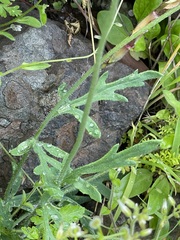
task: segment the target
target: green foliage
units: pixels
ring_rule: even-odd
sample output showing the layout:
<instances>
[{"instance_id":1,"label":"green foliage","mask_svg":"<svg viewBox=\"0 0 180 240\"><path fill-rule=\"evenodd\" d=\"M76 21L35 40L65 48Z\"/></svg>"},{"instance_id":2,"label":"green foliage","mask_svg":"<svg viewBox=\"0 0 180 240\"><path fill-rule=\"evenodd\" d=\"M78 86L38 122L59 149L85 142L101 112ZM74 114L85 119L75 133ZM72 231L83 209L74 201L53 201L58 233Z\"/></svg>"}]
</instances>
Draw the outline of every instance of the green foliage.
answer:
<instances>
[{"instance_id":1,"label":"green foliage","mask_svg":"<svg viewBox=\"0 0 180 240\"><path fill-rule=\"evenodd\" d=\"M22 65L20 67L21 69L33 71L45 69L50 67L50 65L46 63L41 62L37 63L39 62L34 62L32 63L22 63Z\"/></svg>"},{"instance_id":2,"label":"green foliage","mask_svg":"<svg viewBox=\"0 0 180 240\"><path fill-rule=\"evenodd\" d=\"M101 195L97 188L95 187L97 186L95 186L81 178L79 178L75 181L74 186L74 187L84 194L89 195L90 198L98 202L101 202L102 200Z\"/></svg>"},{"instance_id":3,"label":"green foliage","mask_svg":"<svg viewBox=\"0 0 180 240\"><path fill-rule=\"evenodd\" d=\"M38 4L42 1L40 0L30 9L32 10L35 8L37 8L39 12L40 20L40 21L34 17L30 16L27 16L30 10L25 11L27 12L22 13L22 11L20 10L18 5L12 6L11 6L13 1L5 0L1 0L0 7L0 17L4 17L5 18L7 17L7 13L14 18L8 22L4 23L5 24L0 24L0 35L1 35L13 41L15 41L15 39L12 34L8 33L7 31L11 29L14 31L21 31L21 25L16 25L19 24L24 24L33 27L39 28L44 25L45 25L47 20L47 16L45 10L45 9L49 6L45 4L41 5Z\"/></svg>"},{"instance_id":4,"label":"green foliage","mask_svg":"<svg viewBox=\"0 0 180 240\"><path fill-rule=\"evenodd\" d=\"M144 85L144 81L149 79L156 78L160 77L160 74L154 71L147 71L143 73L138 73L138 71L135 71L135 72L123 78L117 80L110 83L105 82L108 76L108 72L105 72L100 78L97 84L94 96L93 97L93 102L96 101L106 100L117 101L123 101L127 102L128 100L123 96L117 93L114 92L117 90L121 90L130 87L137 87L142 86ZM86 97L87 99L87 93L86 95L73 101L73 105L74 103L78 106L80 106L85 103Z\"/></svg>"},{"instance_id":5,"label":"green foliage","mask_svg":"<svg viewBox=\"0 0 180 240\"><path fill-rule=\"evenodd\" d=\"M7 13L8 14L13 17L17 17L21 15L22 13L22 11L20 10L18 5L14 6L12 6L12 2L14 2L13 0L9 1L11 0L0 0L0 17L2 17L6 18L7 17Z\"/></svg>"},{"instance_id":6,"label":"green foliage","mask_svg":"<svg viewBox=\"0 0 180 240\"><path fill-rule=\"evenodd\" d=\"M148 159L150 161L154 162L161 161L165 164L171 167L178 166L180 163L180 155L176 156L175 157L175 153L174 153L168 149L163 149L165 150L160 150L158 154L158 152L153 155L154 156L150 155L145 158ZM152 169L153 171L156 169Z\"/></svg>"},{"instance_id":7,"label":"green foliage","mask_svg":"<svg viewBox=\"0 0 180 240\"><path fill-rule=\"evenodd\" d=\"M164 96L168 103L173 107L178 118L180 118L180 103L170 91L165 90L163 91L164 95Z\"/></svg>"},{"instance_id":8,"label":"green foliage","mask_svg":"<svg viewBox=\"0 0 180 240\"><path fill-rule=\"evenodd\" d=\"M11 40L11 41L15 41L15 39L10 33L2 31L0 31L0 35L1 35Z\"/></svg>"},{"instance_id":9,"label":"green foliage","mask_svg":"<svg viewBox=\"0 0 180 240\"><path fill-rule=\"evenodd\" d=\"M161 45L165 44L164 48L164 52L167 58L171 58L170 57L173 51L177 48L178 44L180 44L180 39L179 41L180 35L179 30L178 30L180 26L180 19L176 19L178 20L172 20L170 24L166 26L164 33L164 34L161 38ZM178 54L177 54L175 58L175 62L178 63L180 60L180 58ZM169 40L167 42L166 39L168 39L169 29L170 26L171 28L171 36Z\"/></svg>"},{"instance_id":10,"label":"green foliage","mask_svg":"<svg viewBox=\"0 0 180 240\"><path fill-rule=\"evenodd\" d=\"M143 168L141 169L136 169L132 168L130 173L123 176L120 170L124 169L120 169L111 171L110 178L112 183L111 194L107 206L102 206L101 211L101 215L107 218L109 214L111 221L111 225L106 227L109 227L109 234L112 234L111 230L114 225L118 225L119 216L123 215L127 220L125 224L117 228L117 233L121 233L121 239L140 239L143 237L154 239L163 239L163 237L168 236L170 228L169 221L173 216L179 217L179 205L176 205L175 201L170 195L170 185L167 179L164 175L159 176L153 183L152 174L150 171ZM141 197L142 202L138 201L140 205L139 206L135 199L133 201L129 199L129 195L135 196L139 196L141 194L141 190L145 194L145 198L142 199L143 195ZM146 175L149 180L149 184L144 181ZM173 206L173 210L169 213L171 206ZM139 189L139 185L143 185L141 189ZM138 229L138 232L135 231ZM143 178L141 181L141 177ZM134 191L133 195L132 193Z\"/></svg>"},{"instance_id":11,"label":"green foliage","mask_svg":"<svg viewBox=\"0 0 180 240\"><path fill-rule=\"evenodd\" d=\"M154 10L158 8L162 2L162 0L153 0L149 1L143 0L136 0L133 7L133 11L135 16L138 22L139 21L140 21L144 19L149 14Z\"/></svg>"},{"instance_id":12,"label":"green foliage","mask_svg":"<svg viewBox=\"0 0 180 240\"><path fill-rule=\"evenodd\" d=\"M145 33L140 36L135 40L134 45L126 45L126 49L122 49L119 53L119 59L128 51L130 52L131 56L137 60L149 58L150 62L155 61L157 54L157 50L159 45L163 51L163 54L168 58L178 47L180 43L179 32L179 19L176 19L167 24L166 28L164 28L164 25L157 24ZM135 29L133 31L133 25L130 19L122 14L118 14L115 21L113 26L107 38L107 41L114 45L117 45L132 33L146 26L150 22L157 18L160 11L154 13L152 12L158 8L163 8L163 0L154 0L150 1L142 0L136 0L134 4L133 11L135 16L138 23ZM97 21L101 32L106 28L106 22L107 15L109 11L103 10L98 13L97 17ZM176 65L180 60L178 52L175 57L175 61ZM151 56L149 53L149 49L151 45ZM157 63L162 66L161 60ZM177 75L179 75L179 70L177 70ZM169 8L171 8L171 3L167 3L170 5ZM171 32L168 31L171 29Z\"/></svg>"},{"instance_id":13,"label":"green foliage","mask_svg":"<svg viewBox=\"0 0 180 240\"><path fill-rule=\"evenodd\" d=\"M44 4L42 5L38 5L37 8L39 12L40 20L42 26L46 24L47 20L47 16L45 11L48 6L49 5Z\"/></svg>"},{"instance_id":14,"label":"green foliage","mask_svg":"<svg viewBox=\"0 0 180 240\"><path fill-rule=\"evenodd\" d=\"M153 139L157 137L161 139L162 139L161 146L160 144L161 149L157 152L152 155L152 154L146 155L148 156L143 157L143 159L154 162L154 163L160 161L171 167L178 166L180 163L179 144L179 140L175 138L175 134L177 130L176 130L178 126L178 118L176 114L171 110L165 109L163 109L159 111L154 116L150 116L146 119L145 119L138 123L138 125L132 129L130 129L124 137L123 142L128 142L129 146L130 145L134 144L132 143L137 141L139 142L141 138L145 135L144 139L142 141L150 139L148 138L153 138ZM179 102L176 100L174 96L173 97L173 103ZM151 168L153 172L154 171L157 170L155 166ZM178 105L173 107L178 107ZM147 135L147 131L149 132ZM169 96L168 93L167 96ZM171 93L170 96L172 96ZM176 135L179 136L179 134ZM175 148L172 147L175 146Z\"/></svg>"},{"instance_id":15,"label":"green foliage","mask_svg":"<svg viewBox=\"0 0 180 240\"><path fill-rule=\"evenodd\" d=\"M162 175L163 176L158 177L154 183L153 183L152 187L148 190L149 192L149 196L147 206L148 213L151 215L157 212L161 207L163 203L164 199L167 199L169 194L170 194L170 185L166 177Z\"/></svg>"},{"instance_id":16,"label":"green foliage","mask_svg":"<svg viewBox=\"0 0 180 240\"><path fill-rule=\"evenodd\" d=\"M133 25L131 21L128 17L123 14L119 13L109 34L107 39L111 44L116 45L130 35L133 30ZM143 19L155 9L162 3L162 0L155 0L151 1L141 0L136 0L134 4L133 12L138 22ZM145 34L146 38L145 40L144 36L143 36L135 42L135 47L134 45L133 51L138 52L144 52L147 48L148 42L159 35L160 31L160 27L161 26L157 25L155 27L150 30ZM106 29L106 25L105 24L107 19L107 15L109 11L105 10L99 12L97 16L97 20L100 30Z\"/></svg>"},{"instance_id":17,"label":"green foliage","mask_svg":"<svg viewBox=\"0 0 180 240\"><path fill-rule=\"evenodd\" d=\"M53 6L55 10L60 11L64 5L67 1L66 0L62 0L60 1L56 1L52 3Z\"/></svg>"},{"instance_id":18,"label":"green foliage","mask_svg":"<svg viewBox=\"0 0 180 240\"><path fill-rule=\"evenodd\" d=\"M134 187L133 187L131 192L129 196L131 198L147 191L152 183L153 180L152 175L153 177L152 172L149 171L149 170L141 168L139 168L138 170L137 168L136 177L134 183ZM125 177L129 178L129 176L127 176L131 174L127 174Z\"/></svg>"},{"instance_id":19,"label":"green foliage","mask_svg":"<svg viewBox=\"0 0 180 240\"><path fill-rule=\"evenodd\" d=\"M57 207L55 208L50 204L46 206L42 206L42 208L36 210L37 215L31 218L31 222L36 226L30 227L22 227L22 232L26 235L27 239L42 239L40 238L46 239L53 240L57 239L55 237L60 225L66 224L66 230L68 227L73 222L77 222L83 215L85 210L83 207L75 205L69 204L58 209Z\"/></svg>"},{"instance_id":20,"label":"green foliage","mask_svg":"<svg viewBox=\"0 0 180 240\"><path fill-rule=\"evenodd\" d=\"M40 28L41 27L41 23L35 18L30 16L25 16L25 17L17 19L16 22L20 24L25 24L33 27Z\"/></svg>"},{"instance_id":21,"label":"green foliage","mask_svg":"<svg viewBox=\"0 0 180 240\"><path fill-rule=\"evenodd\" d=\"M114 45L118 44L121 41L130 35L131 31L133 30L133 26L131 22L128 17L123 14L121 14L119 13L111 29L107 38L107 41ZM105 24L107 20L107 16L109 11L105 10L98 12L97 18L98 24L102 32L105 28L106 30L106 26Z\"/></svg>"},{"instance_id":22,"label":"green foliage","mask_svg":"<svg viewBox=\"0 0 180 240\"><path fill-rule=\"evenodd\" d=\"M127 133L130 139L128 148L123 150L119 151L119 144L114 145L103 157L93 162L75 169L71 168L71 163L81 143L85 129L93 138L101 138L101 132L97 124L89 115L92 102L107 100L112 101L128 101L128 99L116 92L126 88L143 86L145 80L159 78L164 81L163 90L168 87L163 75L154 71L148 71L141 73L135 72L123 78L108 82L108 71L99 76L100 69L104 60L110 58L108 54L102 57L106 40L117 45L121 40L129 43L133 40L129 35L132 30L132 23L123 15L114 16L117 8L118 1L112 1L113 5L110 11L99 12L98 21L102 34L96 55L97 55L97 63L80 79L69 89L63 82L58 89L59 101L51 111L33 137L22 142L15 148L9 151L13 160L13 175L8 185L3 199L0 199L0 234L3 239L39 239L56 240L73 238L94 239L139 239L153 236L155 240L168 236L170 229L169 221L172 217L179 218L180 214L180 207L170 195L179 190L176 185L180 183L179 162L179 102L170 91L163 92L167 102L174 110L161 109L157 114L139 122L137 126L133 125L133 129ZM63 114L72 114L80 124L80 129L77 140L71 152L68 153L57 147L39 140L39 136L43 130L52 119ZM28 177L32 184L32 190L27 193L19 191L25 173L22 168L32 150L38 157L39 163L33 170L38 179L35 183ZM143 36L144 31L142 28L134 46L134 51L143 54L146 50L147 40L151 40L159 36L161 25L157 25ZM25 63L16 68L0 74L1 77L18 70L36 70L49 68L52 62L70 61L90 56L80 57L54 60L41 62ZM138 21L142 20L152 11L157 9L162 1L154 1L148 2L135 0L134 11ZM40 21L24 15L15 19L14 23L29 24L34 27L39 27L46 23L45 5L39 5L39 1L36 6L40 14ZM89 93L70 101L70 96L91 73L93 74ZM104 197L107 204L102 206L99 216L92 217L93 213L81 205L86 202L94 200L101 204ZM102 219L110 215L111 223L107 227L108 234L103 233ZM179 22L175 22L172 31L174 35L178 35L178 26ZM129 220L124 224L118 225L118 221L121 216ZM168 51L170 45L164 48L165 57L170 58ZM4 29L1 34L15 40ZM111 184L111 190L105 184L108 180ZM139 199L139 205L129 198ZM80 106L84 106L84 111L80 110ZM20 159L17 163L13 157ZM0 1L4 4L10 1ZM128 143L127 137L124 142ZM172 212L169 211L172 206Z\"/></svg>"}]
</instances>

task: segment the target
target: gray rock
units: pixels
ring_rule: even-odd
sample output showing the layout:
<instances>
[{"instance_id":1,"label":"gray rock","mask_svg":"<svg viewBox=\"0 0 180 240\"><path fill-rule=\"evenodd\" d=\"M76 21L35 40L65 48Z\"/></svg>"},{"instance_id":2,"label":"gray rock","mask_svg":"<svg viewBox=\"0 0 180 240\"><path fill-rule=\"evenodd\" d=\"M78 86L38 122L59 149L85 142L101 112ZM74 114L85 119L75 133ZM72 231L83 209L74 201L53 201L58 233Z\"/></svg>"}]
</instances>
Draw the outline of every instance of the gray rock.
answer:
<instances>
[{"instance_id":1,"label":"gray rock","mask_svg":"<svg viewBox=\"0 0 180 240\"><path fill-rule=\"evenodd\" d=\"M76 82L79 77L89 69L92 64L92 58L69 62L54 63L51 68L45 70L35 71L30 71L20 70L10 74L2 78L2 84L0 90L0 140L8 150L16 146L24 140L34 135L39 126L51 109L57 103L57 89L60 84L65 82L69 88ZM39 29L29 28L17 36L15 42L9 42L4 39L0 42L0 71L4 72L18 66L23 62L28 62L79 56L83 56L91 53L91 43L80 34L75 36L72 41L72 48L67 43L67 33L63 28L58 26L53 21L48 21L47 25ZM128 103L104 101L94 104L92 110L92 116L96 121L102 132L102 138L97 140L94 139L86 133L80 150L73 162L74 167L86 164L103 156L114 144L119 142L122 135L138 117L141 111L149 93L149 88L146 84L146 87L126 89L121 93L129 99ZM69 152L74 144L76 138L79 125L73 117L68 115L55 117L46 127L41 135L41 140L56 145ZM0 175L0 187L4 190L11 175L11 166L9 157L1 150L0 160L1 164ZM107 68L109 72L109 77L108 81L116 80L133 72L130 68L118 62ZM27 172L32 176L32 170L38 163L38 159L33 153L24 167ZM75 98L87 92L89 87L89 77L71 97Z\"/></svg>"}]
</instances>

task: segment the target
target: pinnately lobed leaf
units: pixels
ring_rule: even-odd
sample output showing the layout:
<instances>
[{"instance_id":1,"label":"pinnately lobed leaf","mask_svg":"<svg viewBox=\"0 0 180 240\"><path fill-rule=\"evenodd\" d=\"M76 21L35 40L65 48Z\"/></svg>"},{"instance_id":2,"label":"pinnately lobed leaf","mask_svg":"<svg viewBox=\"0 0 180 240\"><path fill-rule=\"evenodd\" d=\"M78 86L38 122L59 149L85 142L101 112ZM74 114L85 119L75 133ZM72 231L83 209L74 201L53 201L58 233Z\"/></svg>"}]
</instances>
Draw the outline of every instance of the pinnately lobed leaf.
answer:
<instances>
[{"instance_id":1,"label":"pinnately lobed leaf","mask_svg":"<svg viewBox=\"0 0 180 240\"><path fill-rule=\"evenodd\" d=\"M22 11L20 10L18 5L14 6L12 6L12 3L8 0L4 1L6 0L1 0L0 3L1 1L0 6L0 17L4 17L5 19L7 16L7 12L10 16L15 17L16 15L16 17L21 15L22 13Z\"/></svg>"},{"instance_id":2,"label":"pinnately lobed leaf","mask_svg":"<svg viewBox=\"0 0 180 240\"><path fill-rule=\"evenodd\" d=\"M137 144L131 147L120 152L117 152L118 150L119 145L117 144L112 147L109 152L97 161L93 162L81 167L74 169L72 173L71 173L67 176L67 180L70 179L75 179L80 176L87 174L98 173L107 171L110 169L118 167L134 165L137 163L132 158L147 154L158 149L160 145L161 141L159 140L151 140L149 141Z\"/></svg>"},{"instance_id":3,"label":"pinnately lobed leaf","mask_svg":"<svg viewBox=\"0 0 180 240\"><path fill-rule=\"evenodd\" d=\"M144 85L144 81L161 77L162 75L158 72L149 70L149 71L138 73L138 71L135 71L131 74L123 78L121 78L112 82L108 83L105 82L108 78L108 73L107 71L101 75L97 84L95 93L93 98L93 102L101 101L102 100L119 101L128 102L127 98L117 93L115 93L115 91L120 90L122 90L126 88L135 87L139 87ZM71 104L77 107L77 106L81 106L85 104L87 98L87 94L83 95L83 96L76 99L71 102Z\"/></svg>"},{"instance_id":4,"label":"pinnately lobed leaf","mask_svg":"<svg viewBox=\"0 0 180 240\"><path fill-rule=\"evenodd\" d=\"M60 209L60 213L62 217L62 222L69 223L76 222L83 217L83 216L85 212L85 208L79 205L69 204L66 205L61 207Z\"/></svg>"}]
</instances>

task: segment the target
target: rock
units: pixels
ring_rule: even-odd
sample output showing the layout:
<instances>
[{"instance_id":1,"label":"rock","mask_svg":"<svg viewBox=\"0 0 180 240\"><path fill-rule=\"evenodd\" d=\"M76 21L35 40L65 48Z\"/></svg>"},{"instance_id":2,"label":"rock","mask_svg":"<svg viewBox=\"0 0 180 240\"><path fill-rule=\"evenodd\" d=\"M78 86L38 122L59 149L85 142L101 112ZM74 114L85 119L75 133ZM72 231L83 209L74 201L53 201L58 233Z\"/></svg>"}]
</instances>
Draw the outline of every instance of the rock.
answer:
<instances>
[{"instance_id":1,"label":"rock","mask_svg":"<svg viewBox=\"0 0 180 240\"><path fill-rule=\"evenodd\" d=\"M57 103L57 89L60 84L65 82L69 88L89 69L92 64L92 58L82 59L71 62L61 62L52 64L52 67L45 70L33 71L20 70L9 74L2 78L2 84L0 90L0 140L8 151L24 140L34 135L36 131L51 109ZM5 39L0 39L0 71L4 72L18 66L23 62L29 62L88 55L91 53L91 43L79 34L75 36L72 41L72 48L67 43L67 33L63 28L58 26L53 21L48 21L47 25L39 29L29 28L16 36L16 42L10 42ZM149 88L147 84L146 87L126 89L121 93L129 99L128 103L104 101L94 104L92 110L92 116L96 121L102 132L102 138L97 140L94 139L86 133L80 150L73 162L74 167L86 164L103 156L114 144L119 142L123 133L130 127L131 123L137 119L141 111L149 93ZM74 144L77 134L78 128L78 124L72 116L65 115L54 118L47 126L41 135L41 140L56 145L69 152ZM1 150L0 161L1 165L0 174L0 183L3 192L11 175L11 168L10 159L7 154ZM131 73L133 70L119 62L107 68L109 72L109 77L108 81L112 81L118 79ZM28 174L32 175L33 168L38 165L38 159L33 153L24 167ZM75 92L71 98L75 98L87 92L89 87L89 77Z\"/></svg>"}]
</instances>

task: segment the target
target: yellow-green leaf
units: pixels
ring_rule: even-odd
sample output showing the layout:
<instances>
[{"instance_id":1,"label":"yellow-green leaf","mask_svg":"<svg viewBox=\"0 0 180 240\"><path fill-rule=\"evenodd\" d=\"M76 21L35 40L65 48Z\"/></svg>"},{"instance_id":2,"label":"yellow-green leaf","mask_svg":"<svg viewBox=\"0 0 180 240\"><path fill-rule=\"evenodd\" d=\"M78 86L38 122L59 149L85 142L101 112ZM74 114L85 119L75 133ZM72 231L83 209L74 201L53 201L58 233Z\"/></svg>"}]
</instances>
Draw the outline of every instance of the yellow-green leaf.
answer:
<instances>
[{"instance_id":1,"label":"yellow-green leaf","mask_svg":"<svg viewBox=\"0 0 180 240\"><path fill-rule=\"evenodd\" d=\"M22 63L21 68L21 69L28 70L40 70L48 68L52 65L49 65L51 64L38 62L34 62L32 63Z\"/></svg>"},{"instance_id":2,"label":"yellow-green leaf","mask_svg":"<svg viewBox=\"0 0 180 240\"><path fill-rule=\"evenodd\" d=\"M26 16L22 18L18 18L15 22L22 24L24 24L28 25L32 27L39 28L42 26L40 21L35 18L31 16Z\"/></svg>"},{"instance_id":3,"label":"yellow-green leaf","mask_svg":"<svg viewBox=\"0 0 180 240\"><path fill-rule=\"evenodd\" d=\"M13 41L15 41L15 39L10 33L2 31L0 31L0 35L2 35L9 39Z\"/></svg>"}]
</instances>

